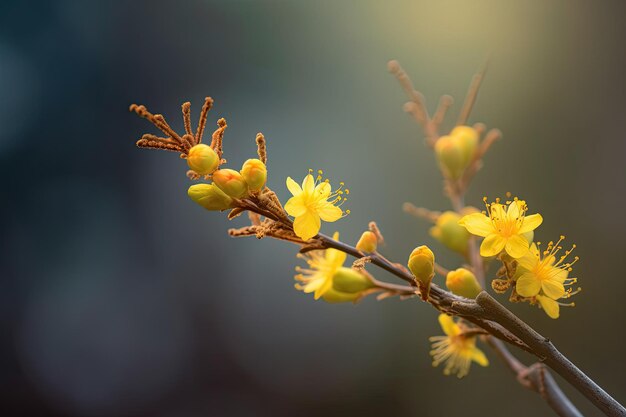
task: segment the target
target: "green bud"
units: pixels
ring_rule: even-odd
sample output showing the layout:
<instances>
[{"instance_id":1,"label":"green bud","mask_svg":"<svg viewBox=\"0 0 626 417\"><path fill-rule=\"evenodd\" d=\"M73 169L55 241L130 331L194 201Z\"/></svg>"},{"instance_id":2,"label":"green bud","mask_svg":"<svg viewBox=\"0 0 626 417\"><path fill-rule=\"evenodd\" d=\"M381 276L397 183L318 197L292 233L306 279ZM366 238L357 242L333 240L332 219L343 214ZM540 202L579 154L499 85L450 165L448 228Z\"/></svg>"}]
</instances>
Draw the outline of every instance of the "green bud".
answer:
<instances>
[{"instance_id":1,"label":"green bud","mask_svg":"<svg viewBox=\"0 0 626 417\"><path fill-rule=\"evenodd\" d=\"M428 297L430 289L430 284L434 275L434 266L435 258L433 252L426 246L419 246L412 251L408 261L408 267L416 279L419 287L421 296L424 301L426 301Z\"/></svg>"},{"instance_id":2,"label":"green bud","mask_svg":"<svg viewBox=\"0 0 626 417\"><path fill-rule=\"evenodd\" d=\"M335 289L331 288L324 293L321 298L329 303L354 302L358 298L360 294L358 293L346 293L334 290Z\"/></svg>"},{"instance_id":3,"label":"green bud","mask_svg":"<svg viewBox=\"0 0 626 417\"><path fill-rule=\"evenodd\" d=\"M356 248L360 251L364 252L369 253L375 252L377 250L377 246L378 240L376 236L377 235L370 231L365 231L361 236L357 244L356 243Z\"/></svg>"},{"instance_id":4,"label":"green bud","mask_svg":"<svg viewBox=\"0 0 626 417\"><path fill-rule=\"evenodd\" d=\"M204 175L209 174L216 170L219 164L219 158L214 150L209 146L205 144L199 144L192 147L188 152L187 159L188 166L199 175Z\"/></svg>"},{"instance_id":5,"label":"green bud","mask_svg":"<svg viewBox=\"0 0 626 417\"><path fill-rule=\"evenodd\" d=\"M462 174L466 166L466 160L465 151L455 138L451 136L443 136L439 138L435 144L435 151L440 167L446 176L452 179L458 179Z\"/></svg>"},{"instance_id":6,"label":"green bud","mask_svg":"<svg viewBox=\"0 0 626 417\"><path fill-rule=\"evenodd\" d=\"M206 209L219 211L233 208L233 200L213 184L195 184L188 188L188 195L192 200Z\"/></svg>"},{"instance_id":7,"label":"green bud","mask_svg":"<svg viewBox=\"0 0 626 417\"><path fill-rule=\"evenodd\" d=\"M242 176L248 185L248 188L252 191L257 191L261 189L265 185L267 177L267 169L265 164L261 160L257 159L248 159L243 165L240 172Z\"/></svg>"},{"instance_id":8,"label":"green bud","mask_svg":"<svg viewBox=\"0 0 626 417\"><path fill-rule=\"evenodd\" d=\"M479 138L478 132L473 128L469 126L457 126L451 131L450 136L455 139L462 150L464 160L465 168L471 161L475 155L478 144Z\"/></svg>"},{"instance_id":9,"label":"green bud","mask_svg":"<svg viewBox=\"0 0 626 417\"><path fill-rule=\"evenodd\" d=\"M357 294L365 290L373 287L374 285L368 277L351 268L341 267L335 273L333 277L333 289L340 292L346 293Z\"/></svg>"},{"instance_id":10,"label":"green bud","mask_svg":"<svg viewBox=\"0 0 626 417\"><path fill-rule=\"evenodd\" d=\"M248 185L240 173L231 169L221 169L214 172L212 176L215 185L221 189L225 193L231 197L236 198L241 198L248 194Z\"/></svg>"},{"instance_id":11,"label":"green bud","mask_svg":"<svg viewBox=\"0 0 626 417\"><path fill-rule=\"evenodd\" d=\"M454 211L446 211L438 217L434 226L430 230L431 235L445 246L454 251L463 254L467 253L468 242L470 238L469 232L462 226L457 223L463 217Z\"/></svg>"},{"instance_id":12,"label":"green bud","mask_svg":"<svg viewBox=\"0 0 626 417\"><path fill-rule=\"evenodd\" d=\"M472 272L464 268L460 268L449 272L446 278L446 287L455 294L464 297L474 299L482 290L482 289L475 276Z\"/></svg>"}]
</instances>

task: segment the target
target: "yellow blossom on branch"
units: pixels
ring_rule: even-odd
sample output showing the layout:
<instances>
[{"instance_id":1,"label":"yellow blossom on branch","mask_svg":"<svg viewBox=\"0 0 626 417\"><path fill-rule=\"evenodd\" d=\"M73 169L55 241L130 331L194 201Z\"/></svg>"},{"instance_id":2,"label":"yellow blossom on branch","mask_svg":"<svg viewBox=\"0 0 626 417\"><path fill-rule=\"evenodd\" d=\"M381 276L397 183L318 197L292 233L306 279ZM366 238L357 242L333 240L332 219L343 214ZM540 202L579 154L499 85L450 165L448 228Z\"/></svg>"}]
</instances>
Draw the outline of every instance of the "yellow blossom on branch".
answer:
<instances>
[{"instance_id":1,"label":"yellow blossom on branch","mask_svg":"<svg viewBox=\"0 0 626 417\"><path fill-rule=\"evenodd\" d=\"M343 183L334 193L328 180L321 181L322 171L318 171L318 176L315 180L310 170L309 173L304 179L301 186L290 177L287 178L286 183L288 189L293 196L287 202L285 206L287 213L295 218L294 223L294 233L304 241L311 239L319 232L321 225L321 220L328 222L333 222L341 218L345 213L339 207L346 199L343 195L349 193L349 190L342 191ZM348 209L345 214L350 214Z\"/></svg>"},{"instance_id":2,"label":"yellow blossom on branch","mask_svg":"<svg viewBox=\"0 0 626 417\"><path fill-rule=\"evenodd\" d=\"M472 361L477 363L483 367L488 366L488 360L483 352L476 347L476 336L467 335L462 327L453 320L453 318L445 314L440 314L438 319L445 336L435 336L428 338L432 343L432 349L430 353L433 358L433 367L445 362L444 375L456 374L460 379L468 374L470 366Z\"/></svg>"},{"instance_id":3,"label":"yellow blossom on branch","mask_svg":"<svg viewBox=\"0 0 626 417\"><path fill-rule=\"evenodd\" d=\"M565 287L576 283L577 279L568 277L574 263L578 261L578 256L571 262L565 261L574 249L575 245L556 260L557 256L562 247L558 246L564 238L564 235L556 243L550 242L546 250L541 253L538 247L533 243L528 254L518 260L516 288L516 292L523 297L535 297L548 316L555 319L559 317L559 306L564 305L556 301L562 298L568 298L581 290L574 291Z\"/></svg>"},{"instance_id":4,"label":"yellow blossom on branch","mask_svg":"<svg viewBox=\"0 0 626 417\"><path fill-rule=\"evenodd\" d=\"M314 292L314 298L318 299L332 288L333 281L333 277L338 270L342 267L347 257L347 253L331 248L321 251L312 251L304 255L298 255L307 261L309 268L296 267L298 273L294 278L303 284L296 284L296 288L301 290L306 293ZM333 235L333 239L337 240L339 236L337 232Z\"/></svg>"},{"instance_id":5,"label":"yellow blossom on branch","mask_svg":"<svg viewBox=\"0 0 626 417\"><path fill-rule=\"evenodd\" d=\"M488 212L469 214L460 219L459 224L465 227L470 233L485 238L480 247L480 255L484 257L495 256L504 250L513 258L520 258L527 254L530 242L525 235L535 229L542 223L543 217L539 214L526 215L527 206L525 201L516 199L505 204L501 204L499 199L489 205L484 198Z\"/></svg>"}]
</instances>

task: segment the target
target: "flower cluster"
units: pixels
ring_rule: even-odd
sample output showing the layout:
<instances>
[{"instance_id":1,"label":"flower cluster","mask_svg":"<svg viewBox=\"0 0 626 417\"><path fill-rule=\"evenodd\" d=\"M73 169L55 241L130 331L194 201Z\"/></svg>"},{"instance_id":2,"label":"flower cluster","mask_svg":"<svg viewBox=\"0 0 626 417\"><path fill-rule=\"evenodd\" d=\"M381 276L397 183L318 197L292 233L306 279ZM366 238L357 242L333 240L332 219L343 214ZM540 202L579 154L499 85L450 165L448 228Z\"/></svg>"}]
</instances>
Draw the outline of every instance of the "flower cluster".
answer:
<instances>
[{"instance_id":1,"label":"flower cluster","mask_svg":"<svg viewBox=\"0 0 626 417\"><path fill-rule=\"evenodd\" d=\"M187 176L192 180L204 179L212 182L191 185L188 190L189 197L207 210L216 211L230 210L229 218L234 218L247 210L251 215L251 225L245 228L229 231L234 236L255 235L259 237L269 236L304 244L319 233L322 221L333 222L348 214L349 210L343 211L340 207L345 201L349 190L343 188L343 183L333 193L329 180L322 181L322 172L318 171L318 177L314 178L311 171L305 177L301 186L288 176L287 187L293 196L284 207L274 192L267 187L267 154L264 136L260 132L256 138L258 158L252 158L245 161L239 170L221 167L227 162L222 157L223 152L222 147L224 132L227 126L225 119L218 119L218 129L213 133L210 145L202 144L202 137L206 125L208 113L214 101L208 96L203 107L196 132L192 133L190 103L184 103L182 107L185 130L186 134L180 135L173 131L162 115L154 115L141 105L131 105L130 110L147 119L168 136L160 137L146 133L137 143L138 147L160 149L180 152L181 158L186 159L189 169ZM294 221L290 220L289 216L294 216Z\"/></svg>"},{"instance_id":2,"label":"flower cluster","mask_svg":"<svg viewBox=\"0 0 626 417\"><path fill-rule=\"evenodd\" d=\"M515 198L502 204L500 198L489 204L485 196L486 212L468 214L459 220L459 224L466 228L471 234L484 238L480 247L480 255L486 258L498 257L504 266L499 272L500 277L492 282L492 287L497 292L502 293L512 288L511 301L524 301L541 306L548 316L554 319L559 317L560 306L574 306L574 303L564 303L558 300L569 298L581 290L565 289L578 281L568 277L573 265L579 258L575 257L571 263L566 260L574 249L574 245L557 259L559 252L563 249L560 245L564 239L564 235L555 243L550 241L546 250L541 253L539 247L540 243L533 243L535 229L541 225L543 219L540 214L526 215L528 209L525 201Z\"/></svg>"},{"instance_id":3,"label":"flower cluster","mask_svg":"<svg viewBox=\"0 0 626 417\"><path fill-rule=\"evenodd\" d=\"M315 176L311 169L300 184L288 176L285 187L292 195L284 206L268 185L266 138L260 133L256 136L258 158L247 159L238 170L224 167L222 144L227 123L220 118L210 144L201 143L208 113L214 101L207 97L195 133L191 128L189 102L182 105L185 132L182 136L172 130L162 115L153 115L143 106L132 105L131 110L152 122L166 137L145 134L137 143L139 147L176 151L188 163L188 179L205 181L189 186L188 195L194 202L210 211L229 211L228 218L233 219L247 211L251 225L229 231L230 236L272 237L301 245L299 256L307 265L296 267L295 288L330 303L357 302L369 294L378 293L378 299L394 296L410 298L418 295L441 311L447 312L431 298L431 284L437 273L445 278L445 285L454 295L447 293L449 297L475 298L483 289L484 265L496 258L504 264L491 286L499 294L511 288L511 301L525 301L540 306L552 318L559 317L559 309L561 301L579 292L568 287L577 281L568 275L577 259L566 261L574 247L560 255L562 238L541 252L539 243L533 243L535 230L543 221L541 214L527 214L528 208L523 200L485 202L486 211L480 212L472 207L461 207L466 187L473 174L480 168L482 155L499 134L491 132L481 142L484 126L467 126L461 123L445 136L436 136L436 125L443 116L419 118L429 133L428 141L432 146L445 179L445 189L455 207L455 211L433 212L411 206L409 210L433 223L430 233L433 238L468 261L463 267L449 271L435 263L435 253L426 245L417 246L410 254L406 268L390 262L377 251L384 242L380 231L373 221L353 248L347 249L336 232L332 239L319 233L322 221L333 223L351 212L341 208L349 193L342 182L335 191L320 169ZM489 361L477 346L477 336L485 332L465 319L455 319L443 313L438 319L445 336L431 337L433 366L445 363L444 374L465 377L473 361L486 367ZM378 281L365 270L365 265L374 259L385 268L401 268L411 286L399 286ZM344 266L348 252L359 258L351 267ZM483 238L479 250L474 249L474 235Z\"/></svg>"}]
</instances>

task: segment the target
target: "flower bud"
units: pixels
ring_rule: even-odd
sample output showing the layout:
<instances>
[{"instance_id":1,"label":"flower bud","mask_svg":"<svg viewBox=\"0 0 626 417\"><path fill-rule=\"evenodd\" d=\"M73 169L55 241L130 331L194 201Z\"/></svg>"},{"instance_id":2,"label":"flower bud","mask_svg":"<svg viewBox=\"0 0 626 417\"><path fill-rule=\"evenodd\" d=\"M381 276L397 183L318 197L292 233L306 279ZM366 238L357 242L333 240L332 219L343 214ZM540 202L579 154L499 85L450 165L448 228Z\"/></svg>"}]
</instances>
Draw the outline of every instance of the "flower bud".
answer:
<instances>
[{"instance_id":1,"label":"flower bud","mask_svg":"<svg viewBox=\"0 0 626 417\"><path fill-rule=\"evenodd\" d=\"M333 277L333 284L332 288L336 291L344 293L357 294L374 286L373 284L367 276L351 268L341 267L335 273Z\"/></svg>"},{"instance_id":2,"label":"flower bud","mask_svg":"<svg viewBox=\"0 0 626 417\"><path fill-rule=\"evenodd\" d=\"M377 237L373 232L369 231L365 231L361 236L357 244L356 243L356 248L360 251L368 253L374 253L377 249L377 245L378 241Z\"/></svg>"},{"instance_id":3,"label":"flower bud","mask_svg":"<svg viewBox=\"0 0 626 417\"><path fill-rule=\"evenodd\" d=\"M231 169L221 169L214 172L212 176L214 183L225 193L231 197L236 198L244 197L248 191L248 185L240 173Z\"/></svg>"},{"instance_id":4,"label":"flower bud","mask_svg":"<svg viewBox=\"0 0 626 417\"><path fill-rule=\"evenodd\" d=\"M464 297L474 299L482 290L482 289L475 276L472 272L464 268L460 268L449 272L446 278L446 287L455 294Z\"/></svg>"},{"instance_id":5,"label":"flower bud","mask_svg":"<svg viewBox=\"0 0 626 417\"><path fill-rule=\"evenodd\" d=\"M195 184L188 188L188 196L196 203L209 210L225 210L234 207L232 199L213 184Z\"/></svg>"},{"instance_id":6,"label":"flower bud","mask_svg":"<svg viewBox=\"0 0 626 417\"><path fill-rule=\"evenodd\" d=\"M359 293L346 293L334 290L335 289L331 288L324 293L321 298L327 302L331 303L354 302L360 295Z\"/></svg>"},{"instance_id":7,"label":"flower bud","mask_svg":"<svg viewBox=\"0 0 626 417\"><path fill-rule=\"evenodd\" d=\"M188 152L187 161L189 167L199 175L204 175L209 174L216 170L219 164L219 158L215 151L209 146L205 144L199 144L192 147Z\"/></svg>"},{"instance_id":8,"label":"flower bud","mask_svg":"<svg viewBox=\"0 0 626 417\"><path fill-rule=\"evenodd\" d=\"M434 226L430 230L431 235L445 246L454 251L463 254L467 253L468 242L470 238L469 232L462 226L457 223L463 217L454 211L446 211L438 217Z\"/></svg>"},{"instance_id":9,"label":"flower bud","mask_svg":"<svg viewBox=\"0 0 626 417\"><path fill-rule=\"evenodd\" d=\"M462 150L464 161L466 167L474 157L478 144L479 136L477 131L473 128L469 126L457 126L451 131L450 135L455 139Z\"/></svg>"},{"instance_id":10,"label":"flower bud","mask_svg":"<svg viewBox=\"0 0 626 417\"><path fill-rule=\"evenodd\" d=\"M265 164L261 160L257 159L248 159L243 165L240 172L242 176L248 185L248 188L252 191L258 191L265 185L267 177L267 169Z\"/></svg>"},{"instance_id":11,"label":"flower bud","mask_svg":"<svg viewBox=\"0 0 626 417\"><path fill-rule=\"evenodd\" d=\"M463 172L466 166L466 158L464 149L454 137L450 136L441 136L435 144L435 152L440 166L445 175L453 179L458 179Z\"/></svg>"},{"instance_id":12,"label":"flower bud","mask_svg":"<svg viewBox=\"0 0 626 417\"><path fill-rule=\"evenodd\" d=\"M429 294L431 281L434 275L434 264L435 258L433 252L426 246L419 246L412 251L408 261L408 267L416 279L420 290L421 297L425 302L427 299Z\"/></svg>"}]
</instances>

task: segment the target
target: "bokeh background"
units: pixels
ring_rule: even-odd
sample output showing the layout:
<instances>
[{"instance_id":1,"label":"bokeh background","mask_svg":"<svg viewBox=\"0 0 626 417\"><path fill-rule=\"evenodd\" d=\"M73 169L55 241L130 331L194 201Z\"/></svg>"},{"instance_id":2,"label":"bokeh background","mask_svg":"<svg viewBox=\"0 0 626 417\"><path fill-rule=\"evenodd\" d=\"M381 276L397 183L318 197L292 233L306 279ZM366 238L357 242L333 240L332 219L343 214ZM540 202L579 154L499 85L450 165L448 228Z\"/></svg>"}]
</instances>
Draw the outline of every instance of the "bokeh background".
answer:
<instances>
[{"instance_id":1,"label":"bokeh background","mask_svg":"<svg viewBox=\"0 0 626 417\"><path fill-rule=\"evenodd\" d=\"M430 365L428 336L440 333L434 310L423 303L367 300L358 305L327 305L292 289L296 248L282 242L229 239L226 217L204 211L186 198L185 165L172 153L138 150L133 143L145 132L157 133L150 124L127 111L129 103L143 103L181 130L180 103L190 99L196 117L205 94L216 98L208 132L220 115L228 119L225 154L234 167L255 153L254 135L262 130L269 141L269 184L286 201L285 176L302 177L308 168L322 168L335 181L343 180L351 187L350 216L322 230L340 230L343 241L354 242L371 219L378 221L388 241L384 254L401 262L417 244L432 244L443 264L454 268L460 261L430 239L427 224L400 212L403 201L436 209L448 208L433 158L423 146L421 131L401 109L406 97L386 69L388 59L399 59L433 108L440 94L451 93L460 103L472 75L491 52L491 65L472 118L504 131L504 139L493 147L467 201L479 206L482 196L512 192L525 198L546 220L537 237L545 241L564 233L577 244L581 262L575 268L585 290L557 322L526 305L512 307L621 402L625 401L624 275L626 115L626 5L620 1L494 1L301 1L61 1L0 3L0 243L0 350L0 414L8 416L351 416L550 415L550 410L536 394L523 390L494 356L488 369L474 367L465 381L445 376ZM586 414L597 412L564 382L563 388Z\"/></svg>"}]
</instances>

